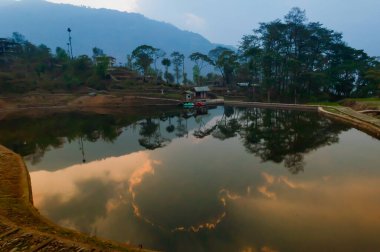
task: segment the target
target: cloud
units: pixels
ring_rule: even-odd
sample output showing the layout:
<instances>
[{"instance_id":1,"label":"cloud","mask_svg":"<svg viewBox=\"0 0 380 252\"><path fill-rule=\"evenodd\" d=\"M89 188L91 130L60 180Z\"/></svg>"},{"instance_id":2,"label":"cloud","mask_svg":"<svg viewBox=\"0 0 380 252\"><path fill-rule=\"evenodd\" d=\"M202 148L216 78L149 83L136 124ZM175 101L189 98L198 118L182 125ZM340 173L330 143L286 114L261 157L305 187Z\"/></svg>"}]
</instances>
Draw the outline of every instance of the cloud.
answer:
<instances>
[{"instance_id":1,"label":"cloud","mask_svg":"<svg viewBox=\"0 0 380 252\"><path fill-rule=\"evenodd\" d=\"M95 8L102 8L113 9L123 11L132 12L136 12L140 9L139 8L138 4L139 0L47 0L47 1L55 3L61 3L70 4L78 6L83 6Z\"/></svg>"},{"instance_id":2,"label":"cloud","mask_svg":"<svg viewBox=\"0 0 380 252\"><path fill-rule=\"evenodd\" d=\"M260 173L264 179L266 185L260 186L256 189L262 194L268 198L273 200L277 199L277 195L275 191L271 192L269 188L276 184L281 184L286 186L287 188L292 189L306 189L306 186L302 184L293 182L289 180L289 178L285 176L281 176L277 178L265 172Z\"/></svg>"},{"instance_id":3,"label":"cloud","mask_svg":"<svg viewBox=\"0 0 380 252\"><path fill-rule=\"evenodd\" d=\"M201 29L205 27L206 23L206 22L203 18L192 13L186 13L185 16L185 24L186 28L191 29Z\"/></svg>"}]
</instances>

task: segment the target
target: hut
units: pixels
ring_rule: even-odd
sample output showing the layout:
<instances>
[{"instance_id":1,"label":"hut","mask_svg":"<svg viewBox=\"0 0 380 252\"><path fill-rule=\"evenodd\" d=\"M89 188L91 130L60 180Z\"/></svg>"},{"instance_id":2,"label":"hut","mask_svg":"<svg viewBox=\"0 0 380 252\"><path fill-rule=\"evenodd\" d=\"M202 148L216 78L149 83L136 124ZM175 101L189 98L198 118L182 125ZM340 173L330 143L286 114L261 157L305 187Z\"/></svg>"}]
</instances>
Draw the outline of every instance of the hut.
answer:
<instances>
[{"instance_id":1,"label":"hut","mask_svg":"<svg viewBox=\"0 0 380 252\"><path fill-rule=\"evenodd\" d=\"M208 86L205 86L201 87L194 87L195 94L195 98L198 99L206 99L208 94L210 91L209 87Z\"/></svg>"}]
</instances>

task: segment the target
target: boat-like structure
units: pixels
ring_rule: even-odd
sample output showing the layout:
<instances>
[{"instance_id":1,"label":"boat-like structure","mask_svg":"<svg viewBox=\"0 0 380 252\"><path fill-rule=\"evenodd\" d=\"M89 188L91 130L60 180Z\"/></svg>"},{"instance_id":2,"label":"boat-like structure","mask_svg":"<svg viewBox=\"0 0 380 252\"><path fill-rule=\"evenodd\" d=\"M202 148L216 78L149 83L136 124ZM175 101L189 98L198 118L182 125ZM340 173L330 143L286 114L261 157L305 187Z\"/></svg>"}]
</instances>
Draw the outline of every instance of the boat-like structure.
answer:
<instances>
[{"instance_id":1,"label":"boat-like structure","mask_svg":"<svg viewBox=\"0 0 380 252\"><path fill-rule=\"evenodd\" d=\"M187 102L183 102L182 104L184 108L202 107L205 107L207 105L205 101L185 101Z\"/></svg>"},{"instance_id":2,"label":"boat-like structure","mask_svg":"<svg viewBox=\"0 0 380 252\"><path fill-rule=\"evenodd\" d=\"M195 104L194 102L183 102L183 104L182 104L184 108L192 108L196 105Z\"/></svg>"}]
</instances>

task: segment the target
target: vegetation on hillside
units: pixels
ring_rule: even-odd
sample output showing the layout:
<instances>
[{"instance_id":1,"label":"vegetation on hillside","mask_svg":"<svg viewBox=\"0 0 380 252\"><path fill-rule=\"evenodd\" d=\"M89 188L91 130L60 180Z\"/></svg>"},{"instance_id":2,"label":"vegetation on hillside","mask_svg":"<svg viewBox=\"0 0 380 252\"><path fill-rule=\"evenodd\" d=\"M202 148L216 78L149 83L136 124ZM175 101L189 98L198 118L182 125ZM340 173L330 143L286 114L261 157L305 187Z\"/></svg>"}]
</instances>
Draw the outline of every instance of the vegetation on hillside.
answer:
<instances>
[{"instance_id":1,"label":"vegetation on hillside","mask_svg":"<svg viewBox=\"0 0 380 252\"><path fill-rule=\"evenodd\" d=\"M243 37L237 50L219 46L213 49L207 55L197 51L188 56L193 63L193 81L189 80L188 75L185 70L185 55L177 51L168 54L162 50L149 45L140 45L128 55L126 66L113 67L113 58L106 55L100 48L94 48L92 58L86 55L73 57L64 49L57 47L54 54L44 45L35 46L19 34L14 32L12 38L0 40L0 61L0 93L26 92L38 89L55 90L75 90L82 87L90 87L98 89L105 89L115 86L125 88L135 83L176 84L219 85L231 89L236 88L236 83L248 83L251 87L241 91L247 96L254 94L257 99L269 101L301 101L336 100L348 97L373 97L380 94L380 63L376 58L368 56L364 51L352 48L343 41L341 34L323 27L320 23L308 22L304 11L294 7L283 19L261 24L258 29ZM202 70L215 68L206 75Z\"/></svg>"},{"instance_id":2,"label":"vegetation on hillside","mask_svg":"<svg viewBox=\"0 0 380 252\"><path fill-rule=\"evenodd\" d=\"M93 60L85 54L72 59L67 52L60 47L56 48L55 54L52 54L51 50L44 45L37 46L31 43L18 33L14 33L12 39L3 40L1 44L4 49L0 56L0 93L22 93L38 89L55 90L72 90L81 86L87 86L95 88L104 88L104 82L107 78L107 72L109 61L108 57L104 56L100 56Z\"/></svg>"}]
</instances>

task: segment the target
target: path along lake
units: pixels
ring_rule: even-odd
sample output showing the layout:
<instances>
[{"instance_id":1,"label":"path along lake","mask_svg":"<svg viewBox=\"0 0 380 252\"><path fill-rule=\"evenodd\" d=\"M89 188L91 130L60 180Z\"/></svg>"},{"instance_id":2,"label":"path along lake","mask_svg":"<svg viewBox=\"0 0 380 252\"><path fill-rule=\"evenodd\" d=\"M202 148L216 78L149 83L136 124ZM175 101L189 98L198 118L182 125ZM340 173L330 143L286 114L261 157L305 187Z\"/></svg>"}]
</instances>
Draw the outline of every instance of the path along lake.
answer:
<instances>
[{"instance_id":1,"label":"path along lake","mask_svg":"<svg viewBox=\"0 0 380 252\"><path fill-rule=\"evenodd\" d=\"M23 156L31 175L34 203L41 213L57 224L91 234L156 250L175 251L377 251L380 246L380 141L349 126L331 121L315 113L283 110L241 109L221 106L206 110L127 111L114 114L76 113L71 112L27 115L20 114L7 116L0 121L0 143Z\"/></svg>"}]
</instances>

